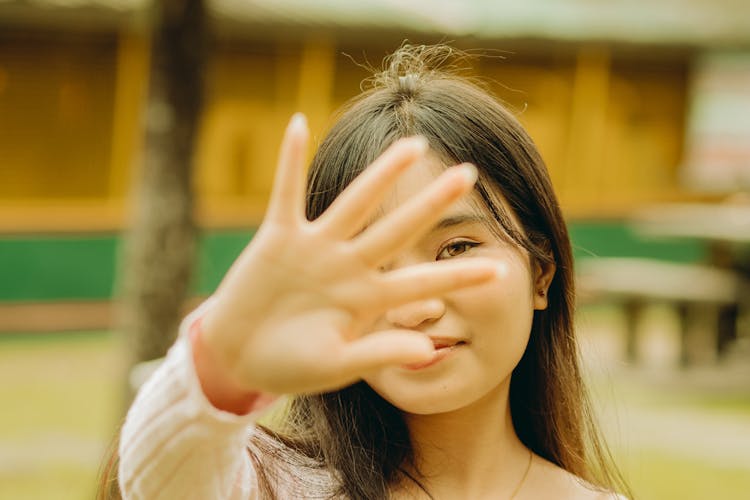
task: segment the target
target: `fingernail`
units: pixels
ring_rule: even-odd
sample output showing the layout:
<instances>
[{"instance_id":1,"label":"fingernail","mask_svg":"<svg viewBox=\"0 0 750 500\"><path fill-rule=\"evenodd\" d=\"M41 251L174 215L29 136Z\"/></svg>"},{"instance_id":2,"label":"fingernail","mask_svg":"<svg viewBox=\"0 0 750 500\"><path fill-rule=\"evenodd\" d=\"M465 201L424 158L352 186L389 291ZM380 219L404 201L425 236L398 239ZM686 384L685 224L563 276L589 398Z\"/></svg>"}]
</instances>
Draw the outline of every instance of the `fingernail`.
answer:
<instances>
[{"instance_id":1,"label":"fingernail","mask_svg":"<svg viewBox=\"0 0 750 500\"><path fill-rule=\"evenodd\" d=\"M296 112L292 117L290 121L289 128L301 128L306 126L307 120L304 114L300 112Z\"/></svg>"},{"instance_id":2,"label":"fingernail","mask_svg":"<svg viewBox=\"0 0 750 500\"><path fill-rule=\"evenodd\" d=\"M475 166L471 164L466 163L461 166L461 170L462 174L466 179L471 184L475 183L478 177L478 172Z\"/></svg>"},{"instance_id":3,"label":"fingernail","mask_svg":"<svg viewBox=\"0 0 750 500\"><path fill-rule=\"evenodd\" d=\"M507 263L503 262L501 262L495 266L495 276L502 279L505 278L508 274L509 270L508 269Z\"/></svg>"},{"instance_id":4,"label":"fingernail","mask_svg":"<svg viewBox=\"0 0 750 500\"><path fill-rule=\"evenodd\" d=\"M426 152L429 146L429 142L428 141L425 137L421 136L417 136L413 138L413 141L418 150L422 153Z\"/></svg>"}]
</instances>

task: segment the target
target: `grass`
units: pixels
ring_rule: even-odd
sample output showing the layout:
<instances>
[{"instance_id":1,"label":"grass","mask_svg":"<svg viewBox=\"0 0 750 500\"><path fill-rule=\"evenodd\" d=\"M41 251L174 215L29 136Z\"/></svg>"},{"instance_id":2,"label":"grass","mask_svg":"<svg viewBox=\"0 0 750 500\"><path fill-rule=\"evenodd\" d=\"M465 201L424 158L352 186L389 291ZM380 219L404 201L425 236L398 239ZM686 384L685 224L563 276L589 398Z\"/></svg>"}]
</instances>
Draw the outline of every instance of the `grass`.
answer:
<instances>
[{"instance_id":1,"label":"grass","mask_svg":"<svg viewBox=\"0 0 750 500\"><path fill-rule=\"evenodd\" d=\"M19 500L46 499L76 500L93 497L97 472L104 452L118 423L123 367L118 338L107 332L83 332L50 334L0 335L0 400L4 403L0 416L0 497ZM667 450L641 447L615 451L638 500L703 500L707 498L740 499L750 490L750 463L722 464ZM750 420L750 399L745 395L724 395L693 393L661 394L632 381L625 383L615 380L612 391L617 392L618 405L623 408L632 403L654 409L666 408L683 412L716 412Z\"/></svg>"},{"instance_id":2,"label":"grass","mask_svg":"<svg viewBox=\"0 0 750 500\"><path fill-rule=\"evenodd\" d=\"M122 364L117 354L117 342L113 335L105 332L5 335L0 338L0 381L0 399L3 403L3 410L0 414L0 498L27 499L73 499L92 498L99 462L119 420Z\"/></svg>"},{"instance_id":3,"label":"grass","mask_svg":"<svg viewBox=\"0 0 750 500\"><path fill-rule=\"evenodd\" d=\"M620 463L637 500L698 500L705 499L742 500L750 489L750 464L745 464L745 467L720 467L707 462L692 460L673 454L667 454L657 451L639 450L626 458L621 458Z\"/></svg>"}]
</instances>

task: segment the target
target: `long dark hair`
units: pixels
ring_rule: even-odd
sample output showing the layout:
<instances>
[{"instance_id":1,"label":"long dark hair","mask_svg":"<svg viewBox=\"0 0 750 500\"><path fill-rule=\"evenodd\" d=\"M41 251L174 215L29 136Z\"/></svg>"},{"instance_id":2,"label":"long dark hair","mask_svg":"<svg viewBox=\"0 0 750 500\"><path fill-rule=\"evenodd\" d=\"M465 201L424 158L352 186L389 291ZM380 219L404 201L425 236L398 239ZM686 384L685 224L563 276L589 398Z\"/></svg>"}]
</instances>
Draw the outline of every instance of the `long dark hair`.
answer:
<instances>
[{"instance_id":1,"label":"long dark hair","mask_svg":"<svg viewBox=\"0 0 750 500\"><path fill-rule=\"evenodd\" d=\"M306 215L311 220L319 217L345 187L392 142L405 136L420 135L427 139L431 149L448 165L469 161L478 167L479 177L476 189L498 223L498 236L514 241L540 263L555 262L557 269L549 291L548 309L535 311L529 344L511 377L510 404L514 426L521 441L534 452L597 487L611 491L629 491L614 463L595 423L579 367L573 320L575 294L572 253L568 233L542 157L529 136L511 113L478 84L443 69L456 61L457 51L447 46L403 46L386 60L385 68L372 79L370 87L346 106L318 148L310 167ZM293 399L282 427L257 438L261 454L264 440L269 435L333 472L338 479L330 495L358 499L386 499L389 486L406 477L420 483L406 472L405 463L417 470L407 427L400 412L362 381L343 390ZM500 192L521 227L516 227L503 205L497 199ZM260 455L253 458L262 469Z\"/></svg>"}]
</instances>

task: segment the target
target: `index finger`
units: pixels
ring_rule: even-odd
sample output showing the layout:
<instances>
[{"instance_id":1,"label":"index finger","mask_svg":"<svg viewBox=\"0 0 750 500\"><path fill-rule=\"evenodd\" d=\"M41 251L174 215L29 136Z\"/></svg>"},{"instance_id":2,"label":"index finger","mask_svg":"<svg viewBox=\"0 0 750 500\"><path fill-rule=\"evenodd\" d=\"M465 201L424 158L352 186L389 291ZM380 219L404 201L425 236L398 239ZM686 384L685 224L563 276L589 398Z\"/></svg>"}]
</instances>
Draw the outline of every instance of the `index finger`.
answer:
<instances>
[{"instance_id":1,"label":"index finger","mask_svg":"<svg viewBox=\"0 0 750 500\"><path fill-rule=\"evenodd\" d=\"M378 285L371 296L367 298L368 303L378 309L384 310L411 302L444 295L458 289L479 285L500 277L505 274L506 268L503 264L487 258L468 258L449 261L424 263L406 267L380 275L378 279Z\"/></svg>"}]
</instances>

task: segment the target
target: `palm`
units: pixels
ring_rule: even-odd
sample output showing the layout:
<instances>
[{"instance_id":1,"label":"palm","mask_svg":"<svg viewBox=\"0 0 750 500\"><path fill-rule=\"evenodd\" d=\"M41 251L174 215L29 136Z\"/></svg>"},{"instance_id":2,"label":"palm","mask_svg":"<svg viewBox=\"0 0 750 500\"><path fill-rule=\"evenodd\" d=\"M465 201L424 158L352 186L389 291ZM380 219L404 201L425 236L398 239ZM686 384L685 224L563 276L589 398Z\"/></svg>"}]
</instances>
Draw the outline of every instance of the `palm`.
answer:
<instances>
[{"instance_id":1,"label":"palm","mask_svg":"<svg viewBox=\"0 0 750 500\"><path fill-rule=\"evenodd\" d=\"M471 188L472 181L461 168L450 169L418 196L362 232L363 226L399 174L423 154L424 145L410 139L394 145L348 187L322 216L311 222L304 217L303 153L307 138L306 126L298 120L289 126L282 148L275 184L266 218L252 242L234 264L217 291L215 303L203 321L208 336L235 379L244 386L279 393L301 393L331 390L358 380L367 371L388 365L423 361L432 355L432 345L424 336L396 329L365 334L366 326L390 307L444 293L448 290L486 280L494 274L487 261L432 263L385 273L377 272L379 266L418 239L450 204Z\"/></svg>"}]
</instances>

